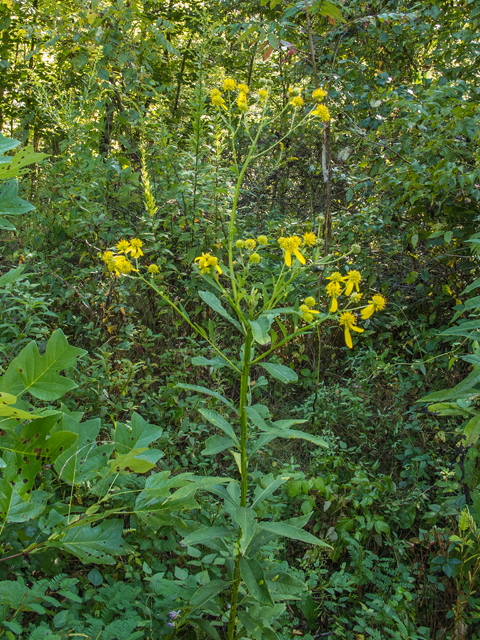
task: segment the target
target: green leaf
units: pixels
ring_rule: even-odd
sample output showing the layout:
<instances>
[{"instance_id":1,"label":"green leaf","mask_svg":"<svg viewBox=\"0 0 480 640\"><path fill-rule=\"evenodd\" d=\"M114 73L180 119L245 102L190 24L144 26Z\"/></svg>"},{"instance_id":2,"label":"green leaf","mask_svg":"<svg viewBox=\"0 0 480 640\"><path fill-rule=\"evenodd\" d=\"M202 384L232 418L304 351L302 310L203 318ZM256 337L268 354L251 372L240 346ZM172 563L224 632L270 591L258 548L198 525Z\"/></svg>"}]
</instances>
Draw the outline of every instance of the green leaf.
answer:
<instances>
[{"instance_id":1,"label":"green leaf","mask_svg":"<svg viewBox=\"0 0 480 640\"><path fill-rule=\"evenodd\" d=\"M243 553L246 551L255 533L256 521L256 514L253 509L239 506L236 510L235 515L235 521L239 526L241 530L240 546Z\"/></svg>"},{"instance_id":2,"label":"green leaf","mask_svg":"<svg viewBox=\"0 0 480 640\"><path fill-rule=\"evenodd\" d=\"M123 540L122 535L124 524L123 520L106 520L94 527L87 525L79 525L69 528L60 539L49 539L46 546L59 548L78 557L84 564L115 564L114 556L126 555L133 552L133 548Z\"/></svg>"},{"instance_id":3,"label":"green leaf","mask_svg":"<svg viewBox=\"0 0 480 640\"><path fill-rule=\"evenodd\" d=\"M111 465L112 473L119 473L123 475L126 475L130 473L146 473L154 467L163 454L163 453L157 450L151 450L146 447L142 447L134 449L123 455L118 455L113 459L108 460L108 464Z\"/></svg>"},{"instance_id":4,"label":"green leaf","mask_svg":"<svg viewBox=\"0 0 480 640\"><path fill-rule=\"evenodd\" d=\"M223 527L203 527L198 529L184 538L182 542L185 546L190 546L198 544L202 544L216 538L223 538L232 535L232 531L229 530Z\"/></svg>"},{"instance_id":5,"label":"green leaf","mask_svg":"<svg viewBox=\"0 0 480 640\"><path fill-rule=\"evenodd\" d=\"M86 355L86 351L69 345L62 331L58 329L52 335L48 342L44 356L40 356L36 342L30 342L11 363L6 372L0 381L0 392L4 391L13 395L20 396L26 391L36 398L46 401L52 401L59 398L69 391L77 387L75 383L67 378L61 376L60 372L73 366L79 357Z\"/></svg>"},{"instance_id":6,"label":"green leaf","mask_svg":"<svg viewBox=\"0 0 480 640\"><path fill-rule=\"evenodd\" d=\"M271 571L266 574L267 583L271 591L284 595L299 595L305 592L308 588L306 584L297 580L289 574L283 572Z\"/></svg>"},{"instance_id":7,"label":"green leaf","mask_svg":"<svg viewBox=\"0 0 480 640\"><path fill-rule=\"evenodd\" d=\"M20 143L20 141L10 138L4 137L0 132L0 155L2 155L11 150L17 147Z\"/></svg>"},{"instance_id":8,"label":"green leaf","mask_svg":"<svg viewBox=\"0 0 480 640\"><path fill-rule=\"evenodd\" d=\"M16 523L21 523L29 521L31 519L38 518L47 506L47 501L51 494L38 490L33 491L28 497L28 501L20 495L12 486L9 481L2 478L0 481L0 518L7 522Z\"/></svg>"},{"instance_id":9,"label":"green leaf","mask_svg":"<svg viewBox=\"0 0 480 640\"><path fill-rule=\"evenodd\" d=\"M146 448L153 442L158 441L163 432L163 429L155 425L147 423L139 414L133 412L129 426L121 423L116 423L115 436L114 440L117 452L120 454L126 454L133 449Z\"/></svg>"},{"instance_id":10,"label":"green leaf","mask_svg":"<svg viewBox=\"0 0 480 640\"><path fill-rule=\"evenodd\" d=\"M192 611L205 605L206 603L225 589L229 587L229 583L219 579L215 579L200 587L193 595L190 599L189 604Z\"/></svg>"},{"instance_id":11,"label":"green leaf","mask_svg":"<svg viewBox=\"0 0 480 640\"><path fill-rule=\"evenodd\" d=\"M211 366L215 368L221 368L230 365L224 358L218 357L212 359L208 359L203 356L196 356L191 359L192 364L196 366Z\"/></svg>"},{"instance_id":12,"label":"green leaf","mask_svg":"<svg viewBox=\"0 0 480 640\"><path fill-rule=\"evenodd\" d=\"M465 322L455 327L452 327L446 330L438 335L463 336L472 339L477 339L480 328L480 320L474 320Z\"/></svg>"},{"instance_id":13,"label":"green leaf","mask_svg":"<svg viewBox=\"0 0 480 640\"><path fill-rule=\"evenodd\" d=\"M248 27L239 37L237 41L239 43L246 39L253 33L257 31L257 25L253 25L253 26Z\"/></svg>"},{"instance_id":14,"label":"green leaf","mask_svg":"<svg viewBox=\"0 0 480 640\"><path fill-rule=\"evenodd\" d=\"M258 529L263 530L276 535L302 541L308 544L314 544L323 547L331 548L332 547L304 530L282 522L262 522L257 525Z\"/></svg>"},{"instance_id":15,"label":"green leaf","mask_svg":"<svg viewBox=\"0 0 480 640\"><path fill-rule=\"evenodd\" d=\"M480 286L480 278L477 278L476 280L469 285L462 291L461 295L464 295L477 288Z\"/></svg>"},{"instance_id":16,"label":"green leaf","mask_svg":"<svg viewBox=\"0 0 480 640\"><path fill-rule=\"evenodd\" d=\"M458 399L460 395L472 389L480 380L480 368L471 372L467 377L454 387L452 389L435 392L423 397L416 401L416 403L429 403L444 402L453 399Z\"/></svg>"},{"instance_id":17,"label":"green leaf","mask_svg":"<svg viewBox=\"0 0 480 640\"><path fill-rule=\"evenodd\" d=\"M464 446L468 446L472 445L476 443L480 435L480 413L471 419L467 424L464 429L464 435L466 438L466 442L464 442Z\"/></svg>"},{"instance_id":18,"label":"green leaf","mask_svg":"<svg viewBox=\"0 0 480 640\"><path fill-rule=\"evenodd\" d=\"M29 165L40 161L48 156L48 154L34 152L33 145L28 145L19 151L5 163L5 162L0 163L0 180L7 180L22 175L27 171L26 167Z\"/></svg>"},{"instance_id":19,"label":"green leaf","mask_svg":"<svg viewBox=\"0 0 480 640\"><path fill-rule=\"evenodd\" d=\"M228 436L238 445L238 440L236 435L233 429L229 423L224 419L222 415L217 412L213 410L207 409L199 409L199 413L207 420L216 427L224 432Z\"/></svg>"},{"instance_id":20,"label":"green leaf","mask_svg":"<svg viewBox=\"0 0 480 640\"><path fill-rule=\"evenodd\" d=\"M0 417L5 418L13 418L16 420L31 420L40 417L39 415L33 413L33 407L31 407L31 412L23 410L17 406L17 397L5 392L0 392Z\"/></svg>"},{"instance_id":21,"label":"green leaf","mask_svg":"<svg viewBox=\"0 0 480 640\"><path fill-rule=\"evenodd\" d=\"M212 293L205 291L198 291L199 295L204 302L220 315L231 322L239 331L243 333L243 330L240 324L233 318L227 312L222 305L219 299Z\"/></svg>"},{"instance_id":22,"label":"green leaf","mask_svg":"<svg viewBox=\"0 0 480 640\"><path fill-rule=\"evenodd\" d=\"M186 384L182 383L179 383L175 386L185 390L189 390L198 392L207 395L214 397L222 402L232 410L238 415L238 412L234 405L228 400L218 393L207 388L202 386Z\"/></svg>"},{"instance_id":23,"label":"green leaf","mask_svg":"<svg viewBox=\"0 0 480 640\"><path fill-rule=\"evenodd\" d=\"M268 363L257 363L274 377L284 383L290 383L298 381L298 377L296 373L290 368L280 364Z\"/></svg>"},{"instance_id":24,"label":"green leaf","mask_svg":"<svg viewBox=\"0 0 480 640\"><path fill-rule=\"evenodd\" d=\"M230 447L235 446L234 441L229 437L224 437L215 435L208 438L205 444L205 448L202 452L203 455L215 455L221 452Z\"/></svg>"},{"instance_id":25,"label":"green leaf","mask_svg":"<svg viewBox=\"0 0 480 640\"><path fill-rule=\"evenodd\" d=\"M240 574L250 593L257 601L267 604L273 604L269 589L266 583L263 569L259 563L252 559L242 557L240 560Z\"/></svg>"},{"instance_id":26,"label":"green leaf","mask_svg":"<svg viewBox=\"0 0 480 640\"><path fill-rule=\"evenodd\" d=\"M10 180L0 185L0 215L20 215L35 209L35 206L24 200L18 197L18 180ZM0 174L3 166L0 163Z\"/></svg>"},{"instance_id":27,"label":"green leaf","mask_svg":"<svg viewBox=\"0 0 480 640\"><path fill-rule=\"evenodd\" d=\"M273 319L274 321L274 316L262 315L256 320L248 320L251 327L254 340L258 343L262 345L267 345L271 343L271 338L269 333Z\"/></svg>"},{"instance_id":28,"label":"green leaf","mask_svg":"<svg viewBox=\"0 0 480 640\"><path fill-rule=\"evenodd\" d=\"M318 10L319 14L325 16L329 16L340 22L344 23L346 22L340 10L336 5L331 2L324 0L321 4L319 11Z\"/></svg>"},{"instance_id":29,"label":"green leaf","mask_svg":"<svg viewBox=\"0 0 480 640\"><path fill-rule=\"evenodd\" d=\"M9 284L18 280L21 276L26 266L22 265L18 267L10 270L6 273L0 276L0 287Z\"/></svg>"},{"instance_id":30,"label":"green leaf","mask_svg":"<svg viewBox=\"0 0 480 640\"><path fill-rule=\"evenodd\" d=\"M201 618L197 618L191 621L196 626L197 626L203 631L210 637L214 640L221 640L220 636L213 625L209 623L209 622Z\"/></svg>"},{"instance_id":31,"label":"green leaf","mask_svg":"<svg viewBox=\"0 0 480 640\"><path fill-rule=\"evenodd\" d=\"M255 491L255 498L252 504L252 508L257 507L266 499L272 495L280 486L291 478L288 476L274 478L272 474L270 474L263 479L264 487L257 487Z\"/></svg>"}]
</instances>

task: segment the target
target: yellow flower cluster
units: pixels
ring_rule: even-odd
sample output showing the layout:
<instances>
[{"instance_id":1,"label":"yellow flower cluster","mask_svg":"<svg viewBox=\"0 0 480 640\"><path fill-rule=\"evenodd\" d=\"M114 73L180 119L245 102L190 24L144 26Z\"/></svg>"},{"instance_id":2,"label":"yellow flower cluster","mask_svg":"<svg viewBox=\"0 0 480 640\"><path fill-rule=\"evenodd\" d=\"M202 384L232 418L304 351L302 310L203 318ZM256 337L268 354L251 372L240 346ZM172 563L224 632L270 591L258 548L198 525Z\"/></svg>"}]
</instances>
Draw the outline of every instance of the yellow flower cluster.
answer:
<instances>
[{"instance_id":1,"label":"yellow flower cluster","mask_svg":"<svg viewBox=\"0 0 480 640\"><path fill-rule=\"evenodd\" d=\"M134 238L130 241L124 240L119 241L116 246L118 252L116 255L111 251L105 251L102 256L102 258L110 272L114 272L117 276L127 274L133 271L137 271L125 255L131 254L131 257L137 259L144 255L141 249L142 245L142 240Z\"/></svg>"},{"instance_id":2,"label":"yellow flower cluster","mask_svg":"<svg viewBox=\"0 0 480 640\"><path fill-rule=\"evenodd\" d=\"M338 310L338 297L343 294L350 296L351 302L357 302L361 300L363 294L360 292L359 285L362 279L361 274L355 270L351 270L345 277L339 272L332 273L327 279L330 281L326 288L326 294L332 298L329 311L335 314ZM349 348L353 347L352 339L350 331L361 333L365 330L356 326L357 320L355 315L350 311L345 310L341 313L339 319L339 324L344 327L345 342ZM381 294L375 294L366 306L360 310L361 315L364 320L368 319L374 312L383 310L386 304L386 300ZM341 288L345 284L345 289Z\"/></svg>"},{"instance_id":3,"label":"yellow flower cluster","mask_svg":"<svg viewBox=\"0 0 480 640\"><path fill-rule=\"evenodd\" d=\"M258 244L260 247L268 245L268 238L264 235L260 235L257 239L249 238L245 240L240 239L235 242L235 246L239 249L245 249L250 252L253 252ZM261 258L260 254L256 253L252 253L249 257L249 262L253 264L257 264L260 262Z\"/></svg>"},{"instance_id":4,"label":"yellow flower cluster","mask_svg":"<svg viewBox=\"0 0 480 640\"><path fill-rule=\"evenodd\" d=\"M223 274L218 263L218 259L214 256L209 253L202 253L202 256L195 258L195 262L199 261L198 262L198 266L202 275L215 273L215 269L219 274Z\"/></svg>"},{"instance_id":5,"label":"yellow flower cluster","mask_svg":"<svg viewBox=\"0 0 480 640\"><path fill-rule=\"evenodd\" d=\"M231 91L235 90L236 86L236 82L234 79L228 78L223 81L223 90L226 91Z\"/></svg>"},{"instance_id":6,"label":"yellow flower cluster","mask_svg":"<svg viewBox=\"0 0 480 640\"><path fill-rule=\"evenodd\" d=\"M314 116L318 116L323 122L328 122L331 117L328 108L324 105L320 103L327 95L325 91L320 88L316 88L312 94L312 98L318 102L317 107L310 113Z\"/></svg>"},{"instance_id":7,"label":"yellow flower cluster","mask_svg":"<svg viewBox=\"0 0 480 640\"><path fill-rule=\"evenodd\" d=\"M307 322L312 322L314 318L313 314L317 314L320 312L313 309L316 304L315 298L310 296L305 299L304 304L300 305L300 310L302 314L303 319Z\"/></svg>"},{"instance_id":8,"label":"yellow flower cluster","mask_svg":"<svg viewBox=\"0 0 480 640\"><path fill-rule=\"evenodd\" d=\"M306 247L310 247L314 246L317 240L316 235L311 232L307 232L303 235L303 239L296 235L288 237L280 237L277 241L284 252L285 263L289 268L292 264L292 252L301 264L305 264L306 262L305 258L299 250L302 244Z\"/></svg>"},{"instance_id":9,"label":"yellow flower cluster","mask_svg":"<svg viewBox=\"0 0 480 640\"><path fill-rule=\"evenodd\" d=\"M249 90L248 84L240 83L237 86L236 80L232 78L226 78L223 82L222 87L223 91L231 92L237 89L239 92L237 99L237 105L240 111L244 112L248 110L247 97ZM221 107L227 110L226 104L221 92L218 88L214 88L210 94L213 106Z\"/></svg>"},{"instance_id":10,"label":"yellow flower cluster","mask_svg":"<svg viewBox=\"0 0 480 640\"><path fill-rule=\"evenodd\" d=\"M214 88L211 92L211 98L212 104L213 106L226 108L225 105L225 101L222 96L222 94L219 89Z\"/></svg>"},{"instance_id":11,"label":"yellow flower cluster","mask_svg":"<svg viewBox=\"0 0 480 640\"><path fill-rule=\"evenodd\" d=\"M237 101L237 105L240 111L244 112L248 110L247 100L247 96L245 92L241 91L238 96ZM243 85L239 85L239 87L241 86Z\"/></svg>"},{"instance_id":12,"label":"yellow flower cluster","mask_svg":"<svg viewBox=\"0 0 480 640\"><path fill-rule=\"evenodd\" d=\"M264 88L260 88L262 89L259 89L258 94L261 102L263 102L267 99L268 95L268 90Z\"/></svg>"},{"instance_id":13,"label":"yellow flower cluster","mask_svg":"<svg viewBox=\"0 0 480 640\"><path fill-rule=\"evenodd\" d=\"M298 96L294 96L291 101L291 104L296 108L300 108L303 106L304 102L303 98L299 95Z\"/></svg>"}]
</instances>

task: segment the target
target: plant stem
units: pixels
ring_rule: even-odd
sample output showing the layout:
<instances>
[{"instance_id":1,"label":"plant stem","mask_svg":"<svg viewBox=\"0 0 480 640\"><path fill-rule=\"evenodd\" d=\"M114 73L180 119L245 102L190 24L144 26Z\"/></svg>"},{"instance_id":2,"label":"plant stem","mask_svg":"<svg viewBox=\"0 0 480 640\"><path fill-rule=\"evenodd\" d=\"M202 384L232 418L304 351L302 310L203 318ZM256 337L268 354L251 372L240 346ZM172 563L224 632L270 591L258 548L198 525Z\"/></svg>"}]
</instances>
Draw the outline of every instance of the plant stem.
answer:
<instances>
[{"instance_id":1,"label":"plant stem","mask_svg":"<svg viewBox=\"0 0 480 640\"><path fill-rule=\"evenodd\" d=\"M241 470L241 496L240 507L246 507L247 501L248 484L247 467L247 453L246 449L248 432L248 425L246 409L248 401L247 399L249 388L249 375L251 364L250 359L251 355L252 333L250 327L246 334L243 357L239 407L241 432L240 436ZM234 640L235 634L235 628L236 614L238 599L238 591L241 579L240 572L240 562L241 556L239 547L237 547L237 556L235 557L234 574L230 606L230 613L227 634L227 640ZM243 533L239 527L237 542L239 543Z\"/></svg>"}]
</instances>

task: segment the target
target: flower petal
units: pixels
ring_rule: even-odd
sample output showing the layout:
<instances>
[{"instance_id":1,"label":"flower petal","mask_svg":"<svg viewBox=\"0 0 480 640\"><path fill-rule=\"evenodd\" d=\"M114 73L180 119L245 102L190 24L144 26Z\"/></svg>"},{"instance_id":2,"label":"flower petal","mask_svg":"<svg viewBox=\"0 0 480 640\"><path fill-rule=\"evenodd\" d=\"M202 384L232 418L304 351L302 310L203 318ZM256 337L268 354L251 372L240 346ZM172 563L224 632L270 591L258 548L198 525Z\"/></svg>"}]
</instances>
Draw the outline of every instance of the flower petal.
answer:
<instances>
[{"instance_id":1,"label":"flower petal","mask_svg":"<svg viewBox=\"0 0 480 640\"><path fill-rule=\"evenodd\" d=\"M360 333L364 332L364 329L359 327L353 326L352 325L351 329L356 332Z\"/></svg>"},{"instance_id":2,"label":"flower petal","mask_svg":"<svg viewBox=\"0 0 480 640\"><path fill-rule=\"evenodd\" d=\"M346 345L350 348L353 348L353 344L350 332L348 327L345 327L345 333L344 331Z\"/></svg>"},{"instance_id":3,"label":"flower petal","mask_svg":"<svg viewBox=\"0 0 480 640\"><path fill-rule=\"evenodd\" d=\"M287 250L285 253L285 260L286 266L290 267L292 263L290 250Z\"/></svg>"},{"instance_id":4,"label":"flower petal","mask_svg":"<svg viewBox=\"0 0 480 640\"><path fill-rule=\"evenodd\" d=\"M361 314L363 319L365 320L369 318L374 312L374 306L375 305L371 304L361 310Z\"/></svg>"},{"instance_id":5,"label":"flower petal","mask_svg":"<svg viewBox=\"0 0 480 640\"><path fill-rule=\"evenodd\" d=\"M338 309L338 302L336 298L334 297L333 296L330 310L330 312L335 313Z\"/></svg>"},{"instance_id":6,"label":"flower petal","mask_svg":"<svg viewBox=\"0 0 480 640\"><path fill-rule=\"evenodd\" d=\"M302 254L295 248L293 251L295 255L301 264L305 264L306 262L306 261Z\"/></svg>"},{"instance_id":7,"label":"flower petal","mask_svg":"<svg viewBox=\"0 0 480 640\"><path fill-rule=\"evenodd\" d=\"M349 281L346 287L345 294L346 296L350 295L353 290L354 283L351 281Z\"/></svg>"}]
</instances>

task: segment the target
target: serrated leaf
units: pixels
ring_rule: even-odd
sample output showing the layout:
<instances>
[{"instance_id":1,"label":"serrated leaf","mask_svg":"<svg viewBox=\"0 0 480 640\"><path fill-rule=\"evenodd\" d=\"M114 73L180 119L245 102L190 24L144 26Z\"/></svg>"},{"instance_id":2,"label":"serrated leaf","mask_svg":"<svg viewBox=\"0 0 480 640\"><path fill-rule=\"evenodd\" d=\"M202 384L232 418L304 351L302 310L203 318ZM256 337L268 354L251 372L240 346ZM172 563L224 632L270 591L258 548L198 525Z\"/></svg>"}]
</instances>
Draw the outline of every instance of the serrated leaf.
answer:
<instances>
[{"instance_id":1,"label":"serrated leaf","mask_svg":"<svg viewBox=\"0 0 480 640\"><path fill-rule=\"evenodd\" d=\"M261 367L265 369L270 375L284 383L290 383L298 381L298 377L296 373L290 368L280 364L268 363L258 363Z\"/></svg>"},{"instance_id":2,"label":"serrated leaf","mask_svg":"<svg viewBox=\"0 0 480 640\"><path fill-rule=\"evenodd\" d=\"M225 310L220 301L213 293L205 291L199 291L198 293L201 299L216 312L223 317L231 322L239 331L243 333L241 325Z\"/></svg>"},{"instance_id":3,"label":"serrated leaf","mask_svg":"<svg viewBox=\"0 0 480 640\"><path fill-rule=\"evenodd\" d=\"M124 525L123 520L106 520L94 527L87 525L78 525L68 529L60 540L48 540L46 546L59 548L66 552L73 554L86 564L115 564L114 556L126 555L133 552L133 548L123 540L122 535Z\"/></svg>"},{"instance_id":4,"label":"serrated leaf","mask_svg":"<svg viewBox=\"0 0 480 640\"><path fill-rule=\"evenodd\" d=\"M20 396L27 391L36 398L46 401L52 401L59 398L69 391L77 387L75 383L67 378L60 376L60 372L74 365L78 358L86 354L85 350L69 346L65 336L59 328L52 335L47 344L45 353L42 357L35 342L30 342L11 363L5 374L0 380L0 392L4 391L13 395Z\"/></svg>"},{"instance_id":5,"label":"serrated leaf","mask_svg":"<svg viewBox=\"0 0 480 640\"><path fill-rule=\"evenodd\" d=\"M258 602L266 604L273 604L269 589L266 583L263 570L260 564L253 559L242 557L240 560L240 570L241 576L247 587L250 593Z\"/></svg>"}]
</instances>

